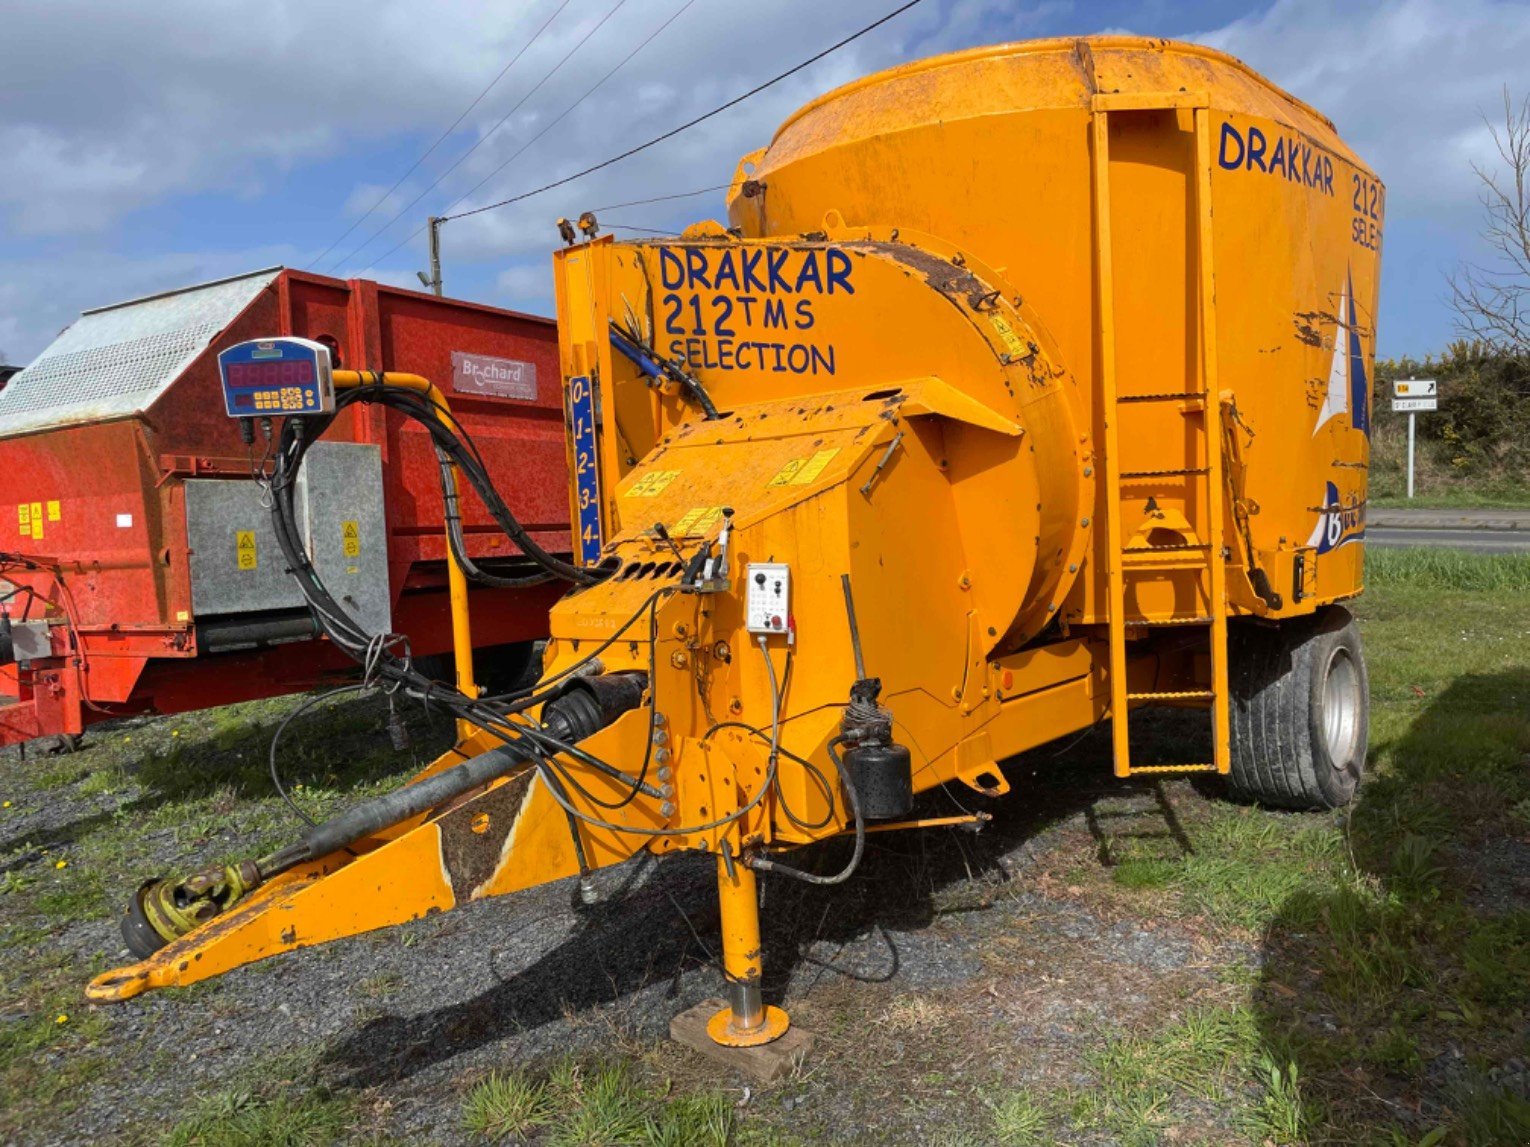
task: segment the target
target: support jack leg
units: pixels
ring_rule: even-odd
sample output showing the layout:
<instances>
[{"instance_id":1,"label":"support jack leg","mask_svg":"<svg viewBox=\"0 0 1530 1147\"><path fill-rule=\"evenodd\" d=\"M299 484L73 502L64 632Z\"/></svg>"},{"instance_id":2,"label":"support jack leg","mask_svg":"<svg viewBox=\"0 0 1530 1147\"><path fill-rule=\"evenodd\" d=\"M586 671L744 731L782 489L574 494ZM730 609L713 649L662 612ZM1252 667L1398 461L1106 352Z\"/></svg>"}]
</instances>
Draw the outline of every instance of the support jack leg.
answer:
<instances>
[{"instance_id":1,"label":"support jack leg","mask_svg":"<svg viewBox=\"0 0 1530 1147\"><path fill-rule=\"evenodd\" d=\"M725 853L718 856L718 873L724 970L728 983L728 1006L711 1017L706 1029L713 1042L726 1047L745 1048L771 1043L785 1034L791 1024L784 1010L763 1004L761 985L762 960L756 875L751 868Z\"/></svg>"},{"instance_id":2,"label":"support jack leg","mask_svg":"<svg viewBox=\"0 0 1530 1147\"><path fill-rule=\"evenodd\" d=\"M727 1069L735 1070L766 1084L779 1081L795 1070L814 1045L813 1034L791 1024L784 1010L763 1004L760 986L762 966L756 875L739 857L718 856L718 872L724 969L728 984L727 999L708 999L672 1019L670 1036Z\"/></svg>"}]
</instances>

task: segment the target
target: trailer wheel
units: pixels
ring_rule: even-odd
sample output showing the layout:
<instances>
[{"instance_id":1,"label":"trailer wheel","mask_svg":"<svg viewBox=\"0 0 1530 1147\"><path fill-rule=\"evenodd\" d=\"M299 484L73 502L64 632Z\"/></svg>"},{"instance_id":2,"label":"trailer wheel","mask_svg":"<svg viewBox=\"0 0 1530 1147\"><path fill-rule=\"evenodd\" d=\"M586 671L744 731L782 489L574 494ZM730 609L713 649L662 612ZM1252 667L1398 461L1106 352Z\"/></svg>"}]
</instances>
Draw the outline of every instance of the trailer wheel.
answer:
<instances>
[{"instance_id":1,"label":"trailer wheel","mask_svg":"<svg viewBox=\"0 0 1530 1147\"><path fill-rule=\"evenodd\" d=\"M1236 795L1271 806L1295 809L1338 808L1352 800L1366 759L1369 706L1368 679L1358 628L1348 610L1335 605L1313 619L1285 623L1274 630L1239 626L1231 636L1231 789Z\"/></svg>"}]
</instances>

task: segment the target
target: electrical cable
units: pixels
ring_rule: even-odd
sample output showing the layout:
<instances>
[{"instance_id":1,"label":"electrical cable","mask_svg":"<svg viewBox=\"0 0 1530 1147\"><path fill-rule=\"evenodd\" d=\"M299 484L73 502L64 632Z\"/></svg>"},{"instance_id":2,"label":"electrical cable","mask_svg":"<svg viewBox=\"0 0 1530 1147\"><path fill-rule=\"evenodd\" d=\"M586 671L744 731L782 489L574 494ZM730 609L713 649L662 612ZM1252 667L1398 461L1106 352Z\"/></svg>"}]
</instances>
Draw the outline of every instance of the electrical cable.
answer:
<instances>
[{"instance_id":1,"label":"electrical cable","mask_svg":"<svg viewBox=\"0 0 1530 1147\"><path fill-rule=\"evenodd\" d=\"M730 182L687 192L659 195L646 198L601 206L590 209L591 213L596 214L601 212L635 206L640 206L698 196L731 188L734 184Z\"/></svg>"},{"instance_id":2,"label":"electrical cable","mask_svg":"<svg viewBox=\"0 0 1530 1147\"><path fill-rule=\"evenodd\" d=\"M844 737L835 737L828 742L827 751L840 775L846 798L854 817L855 843L851 858L842 870L830 876L822 876L791 867L761 856L752 857L747 863L758 871L773 872L807 883L820 886L829 886L844 883L857 869L864 854L866 831L858 794L846 768L835 749L836 745L844 741Z\"/></svg>"},{"instance_id":3,"label":"electrical cable","mask_svg":"<svg viewBox=\"0 0 1530 1147\"><path fill-rule=\"evenodd\" d=\"M522 145L497 167L466 192L460 195L449 204L440 217L443 222L455 217L450 215L451 210L468 198L538 141L610 79L696 1L686 0L684 4L568 107ZM425 228L418 228L373 262L381 262L418 237ZM397 216L388 226L397 220Z\"/></svg>"},{"instance_id":4,"label":"electrical cable","mask_svg":"<svg viewBox=\"0 0 1530 1147\"><path fill-rule=\"evenodd\" d=\"M294 801L282 780L278 763L278 747L287 728L300 715L320 703L347 692L363 690L369 686L364 681L349 684L321 693L311 695L289 713L278 726L271 740L268 757L270 776L276 791L289 810L310 827L316 827L317 822Z\"/></svg>"},{"instance_id":5,"label":"electrical cable","mask_svg":"<svg viewBox=\"0 0 1530 1147\"><path fill-rule=\"evenodd\" d=\"M571 0L562 0L533 35L452 123L403 173L387 191L381 196L337 238L308 264L309 269L313 268L338 246L394 194L407 178L460 126L463 121L537 41Z\"/></svg>"},{"instance_id":6,"label":"electrical cable","mask_svg":"<svg viewBox=\"0 0 1530 1147\"><path fill-rule=\"evenodd\" d=\"M645 142L591 166L542 186L499 201L453 215L447 214L445 219L459 219L507 206L546 192L613 165L672 138L742 103L828 56L918 5L923 0L909 0L875 21L796 65L719 106Z\"/></svg>"},{"instance_id":7,"label":"electrical cable","mask_svg":"<svg viewBox=\"0 0 1530 1147\"><path fill-rule=\"evenodd\" d=\"M549 80L560 71L563 67L624 5L627 0L618 0L581 39L573 46L545 76L540 80L502 117L466 151L436 177L433 181L347 257L338 262L343 263L353 258L389 229L455 170L486 141L492 136ZM533 137L532 142L542 137L550 127L565 116L595 89L592 88ZM524 145L466 194L470 194L521 154L530 143ZM655 32L602 79L601 83L635 55L658 32ZM402 243L389 250L382 258L386 258L421 232L416 229ZM450 210L463 200L465 195L455 199L439 217L444 222ZM686 7L695 1L687 0Z\"/></svg>"},{"instance_id":8,"label":"electrical cable","mask_svg":"<svg viewBox=\"0 0 1530 1147\"><path fill-rule=\"evenodd\" d=\"M637 45L634 49L558 116L546 124L543 128L492 171L466 192L461 195L448 206L447 212L470 197L546 134L564 118L582 104L691 6L696 0L685 0L681 7Z\"/></svg>"},{"instance_id":9,"label":"electrical cable","mask_svg":"<svg viewBox=\"0 0 1530 1147\"><path fill-rule=\"evenodd\" d=\"M776 796L786 817L800 828L809 831L825 828L832 821L834 813L833 789L828 779L812 761L782 747L779 754L803 767L814 780L824 796L828 808L824 816L816 822L810 822L795 815L788 802L778 780ZM713 724L702 739L708 739L715 731L726 728L739 728L769 743L769 735L765 730L739 721L724 721ZM805 714L799 714L780 722L784 725Z\"/></svg>"}]
</instances>

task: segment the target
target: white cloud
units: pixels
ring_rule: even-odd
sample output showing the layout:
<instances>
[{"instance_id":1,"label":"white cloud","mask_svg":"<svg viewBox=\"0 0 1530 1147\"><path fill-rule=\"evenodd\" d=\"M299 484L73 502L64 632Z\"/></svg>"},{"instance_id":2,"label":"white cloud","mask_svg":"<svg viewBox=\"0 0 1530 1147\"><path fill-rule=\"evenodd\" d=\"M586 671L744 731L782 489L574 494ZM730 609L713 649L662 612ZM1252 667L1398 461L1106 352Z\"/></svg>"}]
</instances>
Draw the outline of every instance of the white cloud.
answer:
<instances>
[{"instance_id":1,"label":"white cloud","mask_svg":"<svg viewBox=\"0 0 1530 1147\"><path fill-rule=\"evenodd\" d=\"M219 240L216 222L176 232L178 243L206 244L208 252L134 258L116 253L143 212L201 192L228 195L230 222L286 175L341 158L356 180L308 213L333 225L284 259L301 267L372 205L419 150L437 137L555 9L555 0L466 0L423 6L412 0L156 0L54 0L6 8L0 92L0 151L7 159L0 186L0 237L28 254L0 258L0 341L19 357L35 353L79 308L276 260ZM496 131L486 134L617 2L582 0L569 6L439 150L324 260L318 269L413 284L413 268L425 266L423 220L489 177L460 207L482 204L543 184L632 146L734 96L888 11L888 0L782 0L752 5L696 0L640 54L529 147L528 141L568 108L686 0L626 0L580 51ZM1530 45L1528 9L1497 0L1434 0L1338 5L1310 0L1278 0L1260 13L1198 37L1240 56L1337 120L1341 133L1390 185L1389 215L1440 218L1469 234L1476 209L1469 161L1486 155L1478 109L1495 106L1499 85L1520 76ZM1042 34L1064 20L1085 34L1093 8L1052 0L1023 6L1008 0L932 0L765 93L649 151L543 197L446 225L442 233L447 284L487 283L508 306L549 307L547 263L558 215L726 182L740 155L767 142L780 121L808 98L869 71L954 48ZM602 222L665 228L724 212L720 192L708 196L602 212ZM405 206L475 139L483 144L419 204ZM1165 17L1160 0L1143 0L1138 32L1160 32ZM404 219L354 256L363 240L400 208Z\"/></svg>"}]
</instances>

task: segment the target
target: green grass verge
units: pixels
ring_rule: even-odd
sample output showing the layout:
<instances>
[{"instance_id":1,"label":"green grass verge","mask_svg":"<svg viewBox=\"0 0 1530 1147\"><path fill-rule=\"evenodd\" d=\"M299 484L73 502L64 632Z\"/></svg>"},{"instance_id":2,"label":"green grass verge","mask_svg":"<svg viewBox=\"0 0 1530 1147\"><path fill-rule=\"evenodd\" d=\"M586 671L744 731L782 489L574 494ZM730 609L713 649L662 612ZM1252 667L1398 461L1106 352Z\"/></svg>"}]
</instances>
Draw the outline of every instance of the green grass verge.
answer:
<instances>
[{"instance_id":1,"label":"green grass verge","mask_svg":"<svg viewBox=\"0 0 1530 1147\"><path fill-rule=\"evenodd\" d=\"M1365 558L1365 579L1367 588L1375 589L1394 586L1487 593L1530 593L1530 554L1477 554L1440 547L1373 547L1367 547Z\"/></svg>"},{"instance_id":2,"label":"green grass verge","mask_svg":"<svg viewBox=\"0 0 1530 1147\"><path fill-rule=\"evenodd\" d=\"M1335 814L1290 814L1224 804L1180 804L1188 848L1133 836L1129 827L1105 844L1113 886L1130 910L1186 915L1253 937L1261 954L1246 1005L1196 1021L1211 1034L1191 1039L1184 1020L1111 1038L1092 1061L1099 1081L1066 1103L1048 1098L1046 1133L1056 1138L1087 1128L1125 1142L1156 1142L1169 1127L1194 1125L1196 1104L1215 1098L1256 1143L1530 1143L1530 1104L1519 1069L1530 1024L1530 899L1524 895L1522 858L1530 830L1530 560L1372 549L1367 557L1368 592L1356 602L1371 673L1371 773L1354 806Z\"/></svg>"}]
</instances>

